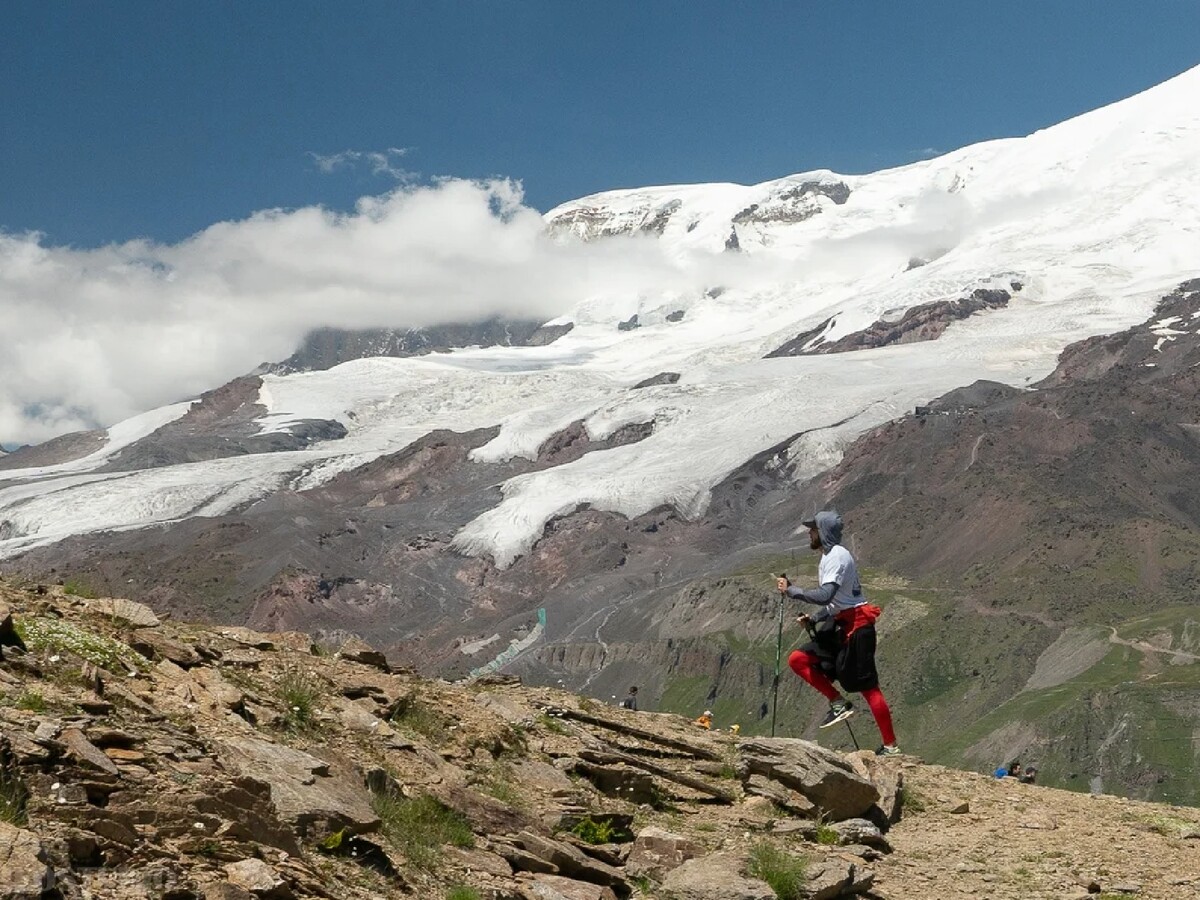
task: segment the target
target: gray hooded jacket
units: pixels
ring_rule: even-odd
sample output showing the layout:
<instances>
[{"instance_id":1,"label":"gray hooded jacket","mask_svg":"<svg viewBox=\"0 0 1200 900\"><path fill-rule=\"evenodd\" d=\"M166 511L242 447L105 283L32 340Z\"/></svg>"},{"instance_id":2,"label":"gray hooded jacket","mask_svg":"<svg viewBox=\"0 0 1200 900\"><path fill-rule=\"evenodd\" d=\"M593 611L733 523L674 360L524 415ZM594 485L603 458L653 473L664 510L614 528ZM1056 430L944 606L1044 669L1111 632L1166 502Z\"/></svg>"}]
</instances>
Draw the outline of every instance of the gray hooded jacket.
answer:
<instances>
[{"instance_id":1,"label":"gray hooded jacket","mask_svg":"<svg viewBox=\"0 0 1200 900\"><path fill-rule=\"evenodd\" d=\"M818 571L819 587L815 589L803 589L789 585L787 591L788 596L822 607L811 616L816 621L821 621L845 609L853 608L867 602L860 583L855 561L850 553L841 543L843 527L842 517L834 510L820 511L814 518L805 520L801 523L810 527L815 524L824 550Z\"/></svg>"}]
</instances>

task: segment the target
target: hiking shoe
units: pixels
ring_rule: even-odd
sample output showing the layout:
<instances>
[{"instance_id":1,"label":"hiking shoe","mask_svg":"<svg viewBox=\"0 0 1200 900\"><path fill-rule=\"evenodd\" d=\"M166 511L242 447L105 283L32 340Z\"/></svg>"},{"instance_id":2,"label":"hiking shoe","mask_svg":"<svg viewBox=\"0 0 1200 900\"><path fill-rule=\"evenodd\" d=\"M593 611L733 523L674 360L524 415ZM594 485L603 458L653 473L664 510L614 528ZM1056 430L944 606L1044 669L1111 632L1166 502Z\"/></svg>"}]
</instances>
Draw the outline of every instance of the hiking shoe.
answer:
<instances>
[{"instance_id":1,"label":"hiking shoe","mask_svg":"<svg viewBox=\"0 0 1200 900\"><path fill-rule=\"evenodd\" d=\"M820 723L818 727L823 728L827 728L844 720L854 713L852 702L846 700L832 702L830 708L824 720Z\"/></svg>"},{"instance_id":2,"label":"hiking shoe","mask_svg":"<svg viewBox=\"0 0 1200 900\"><path fill-rule=\"evenodd\" d=\"M900 748L894 744L886 744L879 747L875 753L876 756L883 757L899 756L902 752Z\"/></svg>"}]
</instances>

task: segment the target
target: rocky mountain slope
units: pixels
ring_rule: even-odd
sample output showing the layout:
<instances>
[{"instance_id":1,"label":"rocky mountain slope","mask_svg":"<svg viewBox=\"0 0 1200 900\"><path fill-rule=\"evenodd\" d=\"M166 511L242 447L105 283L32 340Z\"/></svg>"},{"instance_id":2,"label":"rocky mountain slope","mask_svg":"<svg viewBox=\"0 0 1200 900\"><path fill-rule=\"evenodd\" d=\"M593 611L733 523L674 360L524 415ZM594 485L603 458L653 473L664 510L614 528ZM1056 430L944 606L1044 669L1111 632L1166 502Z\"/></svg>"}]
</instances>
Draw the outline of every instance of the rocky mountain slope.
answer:
<instances>
[{"instance_id":1,"label":"rocky mountain slope","mask_svg":"<svg viewBox=\"0 0 1200 900\"><path fill-rule=\"evenodd\" d=\"M59 589L0 581L0 895L12 898L355 898L412 896L453 900L599 900L635 896L696 900L863 896L886 900L981 894L1002 898L1111 896L1176 897L1200 885L1200 814L1196 810L1069 793L863 753L844 755L803 740L750 738L701 729L680 716L622 711L559 690L523 687L509 679L449 685L390 670L382 655L358 641L326 649L301 634L176 624L129 600L70 596Z\"/></svg>"},{"instance_id":2,"label":"rocky mountain slope","mask_svg":"<svg viewBox=\"0 0 1200 900\"><path fill-rule=\"evenodd\" d=\"M1196 758L1189 736L1200 721L1196 620L1188 591L1195 582L1194 521L1185 517L1196 453L1189 425L1197 335L1186 327L1200 312L1200 295L1190 282L1166 297L1145 324L1068 348L1057 371L1034 390L984 382L948 395L851 444L841 467L798 488L787 446L759 456L718 485L705 515L688 521L665 509L632 519L585 508L551 523L531 554L505 569L447 551L454 528L491 502L495 484L507 476L597 450L581 429L566 429L531 461L513 460L504 467L471 462L469 453L495 433L441 433L312 489L278 496L236 516L190 520L167 529L75 538L9 562L28 573L56 573L78 589L114 593L123 587L161 611L233 621L268 630L303 630L335 643L357 633L386 648L392 660L455 676L485 666L515 641L536 638L504 668L533 682L565 685L606 699L637 682L648 706L694 714L708 705L753 733L768 727L777 609L768 572L784 569L803 579L814 561L790 534L804 510L831 502L847 512L853 544L868 569L867 590L886 606L880 660L905 745L934 760L983 770L1009 755L1035 756L1047 784L1195 803ZM820 712L816 696L786 679L780 696L783 734L803 734ZM546 626L537 634L536 608L545 610ZM788 627L786 646L804 639Z\"/></svg>"}]
</instances>

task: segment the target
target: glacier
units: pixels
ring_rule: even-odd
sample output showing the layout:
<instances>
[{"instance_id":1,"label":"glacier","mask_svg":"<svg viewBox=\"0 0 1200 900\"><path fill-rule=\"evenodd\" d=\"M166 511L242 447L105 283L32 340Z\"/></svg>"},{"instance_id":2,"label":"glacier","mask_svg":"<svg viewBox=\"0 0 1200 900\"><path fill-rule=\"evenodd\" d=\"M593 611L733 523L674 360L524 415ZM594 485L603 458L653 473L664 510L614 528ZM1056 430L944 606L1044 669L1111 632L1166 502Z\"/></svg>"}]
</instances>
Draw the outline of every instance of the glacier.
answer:
<instances>
[{"instance_id":1,"label":"glacier","mask_svg":"<svg viewBox=\"0 0 1200 900\"><path fill-rule=\"evenodd\" d=\"M490 555L501 568L530 550L549 520L584 505L632 516L668 504L687 517L703 514L711 488L747 459L785 441L799 479L831 467L855 437L947 391L984 378L1024 388L1050 372L1066 344L1144 321L1162 295L1200 270L1200 66L1133 97L1029 135L969 146L934 159L865 175L807 172L756 185L699 184L612 191L574 200L544 214L546 229L558 242L610 241L669 259L675 282L620 277L555 321L575 328L546 347L470 348L418 358L357 359L326 371L263 376L259 401L268 413L257 423L266 434L305 419L337 419L349 433L299 451L266 453L127 472L97 471L129 445L187 412L190 401L155 410L110 427L104 448L70 463L0 471L0 559L80 533L140 527L230 512L277 491L311 488L436 430L501 426L496 438L472 453L480 462L534 456L545 439L578 419L597 440L628 424L654 423L649 437L505 481L501 502L460 529L453 546L466 555ZM767 358L768 353L826 320L831 342L922 304L1016 284L1008 305L953 323L938 339L841 353ZM641 381L664 371L679 373L678 382L632 389Z\"/></svg>"}]
</instances>

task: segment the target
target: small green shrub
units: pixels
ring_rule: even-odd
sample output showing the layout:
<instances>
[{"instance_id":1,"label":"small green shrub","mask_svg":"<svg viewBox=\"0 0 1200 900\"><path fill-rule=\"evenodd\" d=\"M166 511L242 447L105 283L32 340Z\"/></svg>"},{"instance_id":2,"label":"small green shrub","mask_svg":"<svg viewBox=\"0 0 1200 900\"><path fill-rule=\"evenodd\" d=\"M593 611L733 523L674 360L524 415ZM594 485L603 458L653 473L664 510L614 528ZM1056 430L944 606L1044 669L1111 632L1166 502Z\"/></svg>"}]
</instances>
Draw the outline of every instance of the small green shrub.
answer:
<instances>
[{"instance_id":1,"label":"small green shrub","mask_svg":"<svg viewBox=\"0 0 1200 900\"><path fill-rule=\"evenodd\" d=\"M23 827L27 822L27 810L28 792L11 765L0 765L0 821L4 822L17 827Z\"/></svg>"},{"instance_id":2,"label":"small green shrub","mask_svg":"<svg viewBox=\"0 0 1200 900\"><path fill-rule=\"evenodd\" d=\"M639 894L648 895L652 893L654 885L652 880L648 876L642 875L627 876L627 881L633 885L637 890Z\"/></svg>"},{"instance_id":3,"label":"small green shrub","mask_svg":"<svg viewBox=\"0 0 1200 900\"><path fill-rule=\"evenodd\" d=\"M584 817L570 829L572 833L586 843L595 845L606 844L612 842L615 830L610 820L595 821L590 817Z\"/></svg>"},{"instance_id":4,"label":"small green shrub","mask_svg":"<svg viewBox=\"0 0 1200 900\"><path fill-rule=\"evenodd\" d=\"M94 599L99 595L94 591L84 581L78 578L69 578L64 581L63 588L65 594L71 596L77 596L86 599Z\"/></svg>"},{"instance_id":5,"label":"small green shrub","mask_svg":"<svg viewBox=\"0 0 1200 900\"><path fill-rule=\"evenodd\" d=\"M901 787L899 790L899 803L902 810L916 813L925 812L928 806L926 799L922 795L908 787Z\"/></svg>"},{"instance_id":6,"label":"small green shrub","mask_svg":"<svg viewBox=\"0 0 1200 900\"><path fill-rule=\"evenodd\" d=\"M45 712L49 709L49 705L40 691L30 689L26 689L17 697L14 704L17 708L39 713Z\"/></svg>"},{"instance_id":7,"label":"small green shrub","mask_svg":"<svg viewBox=\"0 0 1200 900\"><path fill-rule=\"evenodd\" d=\"M409 862L419 868L430 869L435 867L440 858L439 848L445 844L466 848L474 846L474 835L467 820L459 813L448 808L431 796L425 795L409 798L386 794L376 794L373 799L373 807L381 822L381 831L386 838L402 851Z\"/></svg>"},{"instance_id":8,"label":"small green shrub","mask_svg":"<svg viewBox=\"0 0 1200 900\"><path fill-rule=\"evenodd\" d=\"M478 891L470 887L461 885L457 885L448 889L444 900L481 900L481 896Z\"/></svg>"},{"instance_id":9,"label":"small green shrub","mask_svg":"<svg viewBox=\"0 0 1200 900\"><path fill-rule=\"evenodd\" d=\"M815 838L815 842L822 845L831 846L837 845L840 841L840 835L835 829L823 821L819 821L816 827Z\"/></svg>"},{"instance_id":10,"label":"small green shrub","mask_svg":"<svg viewBox=\"0 0 1200 900\"><path fill-rule=\"evenodd\" d=\"M767 883L780 900L798 900L802 897L806 881L807 860L784 851L769 843L759 842L751 848L750 861L748 869L750 875Z\"/></svg>"},{"instance_id":11,"label":"small green shrub","mask_svg":"<svg viewBox=\"0 0 1200 900\"><path fill-rule=\"evenodd\" d=\"M434 743L440 743L446 738L448 721L439 711L416 697L415 693L409 693L397 700L389 719L392 724L424 737Z\"/></svg>"},{"instance_id":12,"label":"small green shrub","mask_svg":"<svg viewBox=\"0 0 1200 900\"><path fill-rule=\"evenodd\" d=\"M286 726L291 730L298 731L310 730L316 726L315 715L321 693L320 685L312 676L299 669L289 668L279 677L276 687L277 695L285 707L284 718Z\"/></svg>"},{"instance_id":13,"label":"small green shrub","mask_svg":"<svg viewBox=\"0 0 1200 900\"><path fill-rule=\"evenodd\" d=\"M484 792L510 807L517 809L524 809L527 804L525 798L515 785L515 777L511 769L505 765L498 765L493 768L486 781L481 783L480 787Z\"/></svg>"},{"instance_id":14,"label":"small green shrub","mask_svg":"<svg viewBox=\"0 0 1200 900\"><path fill-rule=\"evenodd\" d=\"M537 723L545 730L551 733L561 735L566 735L570 734L570 730L563 723L560 719L548 715L542 714L537 719Z\"/></svg>"}]
</instances>

